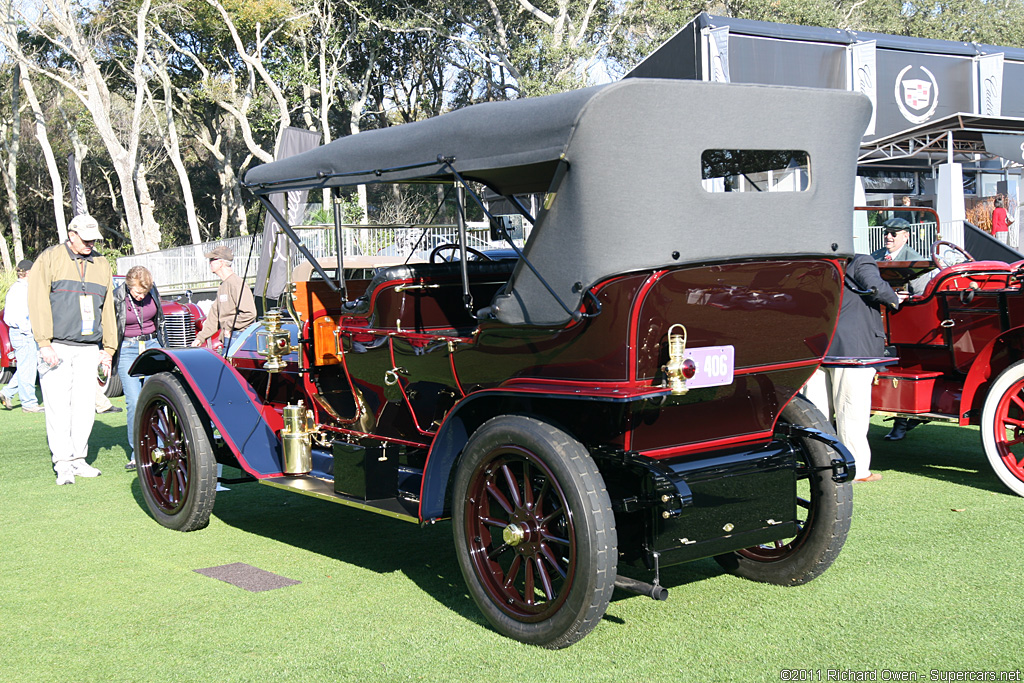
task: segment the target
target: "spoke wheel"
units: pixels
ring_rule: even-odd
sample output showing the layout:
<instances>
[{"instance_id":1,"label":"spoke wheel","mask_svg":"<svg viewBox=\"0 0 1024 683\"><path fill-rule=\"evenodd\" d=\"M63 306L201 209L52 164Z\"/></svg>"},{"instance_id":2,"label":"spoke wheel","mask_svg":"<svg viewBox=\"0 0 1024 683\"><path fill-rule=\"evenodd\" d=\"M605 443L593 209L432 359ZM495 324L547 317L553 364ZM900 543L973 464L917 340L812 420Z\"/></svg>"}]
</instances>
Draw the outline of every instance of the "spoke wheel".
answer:
<instances>
[{"instance_id":1,"label":"spoke wheel","mask_svg":"<svg viewBox=\"0 0 1024 683\"><path fill-rule=\"evenodd\" d=\"M135 448L138 475L144 498L152 514L161 525L181 531L191 531L207 526L216 493L216 469L209 434L198 414L190 396L178 378L170 373L160 373L145 381L139 397L135 428L136 439Z\"/></svg>"},{"instance_id":2,"label":"spoke wheel","mask_svg":"<svg viewBox=\"0 0 1024 683\"><path fill-rule=\"evenodd\" d=\"M15 372L15 368L11 367L5 367L0 370L0 384L6 384L10 382Z\"/></svg>"},{"instance_id":3,"label":"spoke wheel","mask_svg":"<svg viewBox=\"0 0 1024 683\"><path fill-rule=\"evenodd\" d=\"M1024 496L1024 360L1012 365L1001 373L992 385L983 407L981 431L984 450L991 466L998 477L1008 488L1018 495Z\"/></svg>"},{"instance_id":4,"label":"spoke wheel","mask_svg":"<svg viewBox=\"0 0 1024 683\"><path fill-rule=\"evenodd\" d=\"M548 424L525 417L503 416L485 423L470 439L456 477L453 527L460 564L471 596L496 630L517 640L551 648L565 647L584 637L602 618L611 596L616 572L617 549L613 512L602 478L585 448L570 436Z\"/></svg>"},{"instance_id":5,"label":"spoke wheel","mask_svg":"<svg viewBox=\"0 0 1024 683\"><path fill-rule=\"evenodd\" d=\"M797 438L793 442L797 450L797 481L796 518L798 530L796 536L722 555L715 558L726 570L753 580L781 585L799 585L816 578L834 562L846 540L852 516L852 486L850 482L839 484L832 481L830 463L836 455L832 449L817 441ZM814 405L802 397L797 395L783 411L780 422L810 427L829 433L835 433Z\"/></svg>"}]
</instances>

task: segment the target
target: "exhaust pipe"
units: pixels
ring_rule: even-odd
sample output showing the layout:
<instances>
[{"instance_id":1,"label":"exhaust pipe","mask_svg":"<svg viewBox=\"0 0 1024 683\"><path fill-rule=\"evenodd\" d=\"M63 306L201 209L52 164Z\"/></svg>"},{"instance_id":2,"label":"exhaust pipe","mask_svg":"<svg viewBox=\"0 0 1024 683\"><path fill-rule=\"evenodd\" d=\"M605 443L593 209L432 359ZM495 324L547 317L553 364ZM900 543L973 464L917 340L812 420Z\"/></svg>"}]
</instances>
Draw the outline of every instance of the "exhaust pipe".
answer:
<instances>
[{"instance_id":1,"label":"exhaust pipe","mask_svg":"<svg viewBox=\"0 0 1024 683\"><path fill-rule=\"evenodd\" d=\"M634 594L643 595L659 601L666 601L668 597L668 592L666 588L660 585L647 583L624 576L618 575L615 580L614 587Z\"/></svg>"}]
</instances>

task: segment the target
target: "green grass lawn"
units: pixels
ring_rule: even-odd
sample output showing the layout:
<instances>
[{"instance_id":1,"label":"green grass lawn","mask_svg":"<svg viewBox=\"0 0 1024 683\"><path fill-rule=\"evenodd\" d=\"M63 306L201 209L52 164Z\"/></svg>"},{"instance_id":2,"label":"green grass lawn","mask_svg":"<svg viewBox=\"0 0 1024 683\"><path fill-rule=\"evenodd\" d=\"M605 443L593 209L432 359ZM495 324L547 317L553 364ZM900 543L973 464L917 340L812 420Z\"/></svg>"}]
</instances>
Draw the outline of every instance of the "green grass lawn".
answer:
<instances>
[{"instance_id":1,"label":"green grass lawn","mask_svg":"<svg viewBox=\"0 0 1024 683\"><path fill-rule=\"evenodd\" d=\"M57 488L49 463L43 415L0 411L0 678L5 681L753 681L779 681L781 669L801 669L828 681L828 670L873 671L914 671L927 681L931 670L1017 670L1024 663L1023 500L1003 490L984 458L976 429L933 424L916 429L900 444L881 440L887 429L877 417L871 432L876 469L885 476L880 483L856 484L854 521L846 547L833 567L812 583L791 589L758 584L724 574L711 559L670 568L662 573L671 595L666 603L617 593L603 622L581 642L563 651L547 651L508 640L491 631L463 589L448 522L425 528L254 484L238 485L218 496L209 528L186 534L163 529L147 514L134 474L124 471L125 413L98 416L90 456L105 475ZM254 594L192 571L240 561L302 582L289 587Z\"/></svg>"}]
</instances>

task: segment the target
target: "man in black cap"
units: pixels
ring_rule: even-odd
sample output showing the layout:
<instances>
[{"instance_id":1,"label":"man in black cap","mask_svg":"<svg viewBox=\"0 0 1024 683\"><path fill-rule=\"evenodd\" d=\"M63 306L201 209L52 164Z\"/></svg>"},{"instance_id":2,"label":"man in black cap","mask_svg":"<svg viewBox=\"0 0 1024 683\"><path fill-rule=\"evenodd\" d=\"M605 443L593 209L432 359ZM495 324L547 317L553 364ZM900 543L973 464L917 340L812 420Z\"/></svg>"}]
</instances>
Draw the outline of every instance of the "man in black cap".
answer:
<instances>
[{"instance_id":1,"label":"man in black cap","mask_svg":"<svg viewBox=\"0 0 1024 683\"><path fill-rule=\"evenodd\" d=\"M903 218L890 218L883 223L884 232L883 239L884 246L870 255L877 261L915 261L924 260L922 256L908 245L910 234L911 224Z\"/></svg>"},{"instance_id":2,"label":"man in black cap","mask_svg":"<svg viewBox=\"0 0 1024 683\"><path fill-rule=\"evenodd\" d=\"M203 326L191 346L201 346L219 329L221 333L221 343L227 348L232 333L247 327L256 320L256 309L253 295L244 282L232 269L233 251L225 246L219 246L204 255L208 259L211 272L221 279L214 304L208 312Z\"/></svg>"},{"instance_id":3,"label":"man in black cap","mask_svg":"<svg viewBox=\"0 0 1024 683\"><path fill-rule=\"evenodd\" d=\"M4 321L8 326L11 343L14 349L17 366L16 381L9 382L0 395L0 403L8 410L13 409L12 400L15 393L19 394L22 412L38 413L44 410L38 403L35 388L37 372L37 346L33 336L29 316L28 293L28 274L32 267L32 261L25 259L18 263L16 267L18 280L9 289L5 300Z\"/></svg>"},{"instance_id":4,"label":"man in black cap","mask_svg":"<svg viewBox=\"0 0 1024 683\"><path fill-rule=\"evenodd\" d=\"M67 242L48 248L37 258L29 276L29 299L32 331L39 348L40 383L46 404L47 437L58 485L74 484L77 477L96 477L102 473L87 462L88 442L95 420L94 407L98 367L109 373L112 357L117 347L117 329L113 300L113 286L111 269L106 259L94 251L94 242L102 237L97 221L89 215L79 214L69 222Z\"/></svg>"},{"instance_id":5,"label":"man in black cap","mask_svg":"<svg viewBox=\"0 0 1024 683\"><path fill-rule=\"evenodd\" d=\"M908 245L911 224L903 218L894 217L887 220L882 224L885 230L883 239L884 247L872 253L872 257L877 261L917 261L925 259ZM921 421L898 417L894 421L893 428L884 438L890 441L903 439L907 431L918 425ZM934 273L925 273L909 283L907 289L909 294L920 294Z\"/></svg>"}]
</instances>

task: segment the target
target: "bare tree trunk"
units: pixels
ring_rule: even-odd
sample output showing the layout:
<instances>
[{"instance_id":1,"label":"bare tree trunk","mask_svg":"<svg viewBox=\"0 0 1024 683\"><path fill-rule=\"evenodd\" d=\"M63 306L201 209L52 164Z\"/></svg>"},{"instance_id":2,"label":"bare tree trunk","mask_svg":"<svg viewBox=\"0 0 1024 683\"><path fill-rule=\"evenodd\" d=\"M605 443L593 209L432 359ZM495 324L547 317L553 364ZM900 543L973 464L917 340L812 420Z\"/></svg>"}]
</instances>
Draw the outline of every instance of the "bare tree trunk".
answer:
<instances>
[{"instance_id":1,"label":"bare tree trunk","mask_svg":"<svg viewBox=\"0 0 1024 683\"><path fill-rule=\"evenodd\" d=\"M20 131L21 125L20 106L20 66L16 63L13 70L11 99L12 115L10 123L10 141L8 142L7 130L1 131L6 154L6 164L3 168L4 183L8 198L9 217L11 226L15 263L19 262L25 257L20 222L19 205L17 193L17 163L20 150ZM6 239L0 238L0 247L4 268L10 271L12 264ZM7 129L7 121L3 127Z\"/></svg>"},{"instance_id":2,"label":"bare tree trunk","mask_svg":"<svg viewBox=\"0 0 1024 683\"><path fill-rule=\"evenodd\" d=\"M21 75L21 82L32 110L35 123L36 136L42 149L51 181L53 192L52 200L58 235L61 242L67 240L67 234L63 201L63 186L59 171L48 136L46 122L27 69L23 69Z\"/></svg>"},{"instance_id":3,"label":"bare tree trunk","mask_svg":"<svg viewBox=\"0 0 1024 683\"><path fill-rule=\"evenodd\" d=\"M232 141L234 136L235 118L224 117L219 121L209 124L201 130L197 139L211 154L221 190L220 212L218 238L230 237L230 225L233 218L239 226L239 234L248 234L245 212L241 197L241 191L233 164ZM210 126L220 126L215 138Z\"/></svg>"},{"instance_id":4,"label":"bare tree trunk","mask_svg":"<svg viewBox=\"0 0 1024 683\"><path fill-rule=\"evenodd\" d=\"M174 97L172 86L165 62L158 71L163 87L166 134L165 145L173 165L177 173L182 192L191 239L193 244L198 244L203 241L200 235L196 208L189 176L181 155L179 139L175 120L173 103Z\"/></svg>"},{"instance_id":5,"label":"bare tree trunk","mask_svg":"<svg viewBox=\"0 0 1024 683\"><path fill-rule=\"evenodd\" d=\"M142 218L142 231L143 243L149 251L155 251L160 248L161 236L160 226L155 218L154 211L155 204L149 190L145 164L141 162L136 165L135 185L138 190L140 211Z\"/></svg>"}]
</instances>

